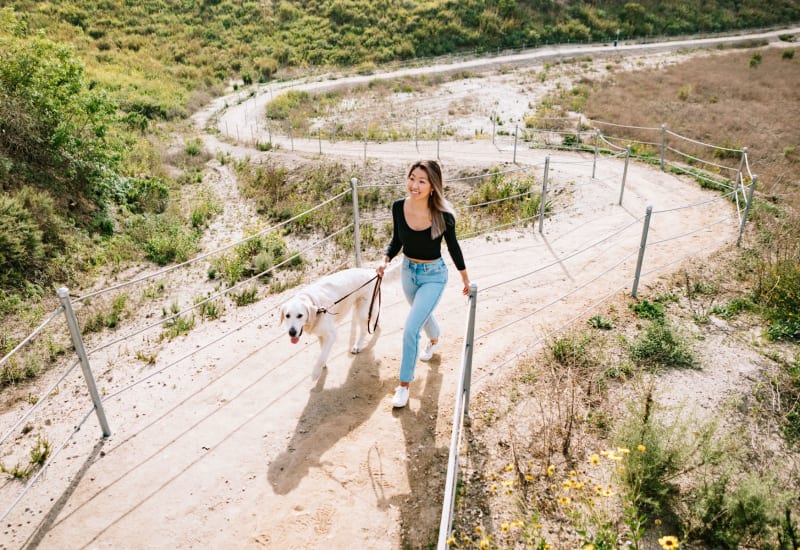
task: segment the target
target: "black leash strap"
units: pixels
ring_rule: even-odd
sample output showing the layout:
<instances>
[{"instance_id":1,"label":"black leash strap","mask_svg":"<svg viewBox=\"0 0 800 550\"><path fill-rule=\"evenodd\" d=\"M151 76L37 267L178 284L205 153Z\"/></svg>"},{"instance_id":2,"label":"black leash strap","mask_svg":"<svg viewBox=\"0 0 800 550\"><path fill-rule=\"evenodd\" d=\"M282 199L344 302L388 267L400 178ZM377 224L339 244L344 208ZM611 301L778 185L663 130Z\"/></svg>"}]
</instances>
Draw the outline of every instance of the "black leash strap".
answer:
<instances>
[{"instance_id":1,"label":"black leash strap","mask_svg":"<svg viewBox=\"0 0 800 550\"><path fill-rule=\"evenodd\" d=\"M380 289L382 280L382 276L376 274L375 283L369 308L367 324L368 333L371 334L377 329L381 306L381 293ZM373 310L375 303L376 297L377 295L378 306L375 317L374 325L370 326Z\"/></svg>"}]
</instances>

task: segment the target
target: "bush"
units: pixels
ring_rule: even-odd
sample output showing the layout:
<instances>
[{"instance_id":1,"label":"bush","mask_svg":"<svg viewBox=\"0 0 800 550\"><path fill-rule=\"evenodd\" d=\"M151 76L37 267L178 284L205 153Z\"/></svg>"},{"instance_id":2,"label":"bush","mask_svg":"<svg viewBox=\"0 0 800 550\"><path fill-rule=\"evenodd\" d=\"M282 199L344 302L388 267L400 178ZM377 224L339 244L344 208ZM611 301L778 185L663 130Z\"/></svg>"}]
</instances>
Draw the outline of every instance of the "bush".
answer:
<instances>
[{"instance_id":1,"label":"bush","mask_svg":"<svg viewBox=\"0 0 800 550\"><path fill-rule=\"evenodd\" d=\"M0 195L0 263L3 267L0 271L0 287L20 287L24 281L33 279L32 273L39 269L44 258L44 249L42 243L42 233L32 218L31 214L16 198Z\"/></svg>"},{"instance_id":2,"label":"bush","mask_svg":"<svg viewBox=\"0 0 800 550\"><path fill-rule=\"evenodd\" d=\"M690 517L693 523L690 528L692 535L712 548L771 547L762 545L770 539L775 540L774 532L780 524L780 511L784 502L780 491L775 490L775 479L764 479L760 474L753 472L736 484L728 474L707 479L694 491L690 500Z\"/></svg>"},{"instance_id":3,"label":"bush","mask_svg":"<svg viewBox=\"0 0 800 550\"><path fill-rule=\"evenodd\" d=\"M645 328L643 332L638 335L630 346L630 357L638 365L653 368L666 368L670 367L681 368L695 368L699 366L692 349L686 339L665 321L655 321Z\"/></svg>"}]
</instances>

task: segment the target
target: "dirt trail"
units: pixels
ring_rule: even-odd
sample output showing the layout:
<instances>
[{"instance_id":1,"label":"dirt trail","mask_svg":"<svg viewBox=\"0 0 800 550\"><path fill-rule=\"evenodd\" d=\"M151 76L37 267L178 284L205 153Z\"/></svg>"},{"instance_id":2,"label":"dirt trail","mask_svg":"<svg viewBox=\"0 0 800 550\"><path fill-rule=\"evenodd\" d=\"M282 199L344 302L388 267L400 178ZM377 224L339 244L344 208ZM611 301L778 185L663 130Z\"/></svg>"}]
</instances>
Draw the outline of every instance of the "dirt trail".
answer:
<instances>
[{"instance_id":1,"label":"dirt trail","mask_svg":"<svg viewBox=\"0 0 800 550\"><path fill-rule=\"evenodd\" d=\"M108 402L106 411L114 434L99 444L94 421L90 421L29 497L5 522L2 547L105 548L334 548L390 549L425 546L434 539L438 525L467 304L450 261L451 282L437 311L444 333L441 358L419 365L408 408L394 411L390 404L400 362L400 336L407 307L400 293L397 269L389 271L384 284L380 332L361 355L351 356L346 319L323 377L314 385L309 378L309 366L319 347L307 335L294 347L278 326L275 308L287 295L277 295L228 313L223 321L205 322L158 354L159 366L200 348L191 359ZM501 377L511 357L533 344L540 334L562 325L608 295L630 291L641 232L640 219L649 203L659 212L715 198L691 182L636 163L629 167L623 207L617 204L624 162L617 159L601 159L593 180L591 154L552 153L550 179L569 212L546 219L543 232L527 227L463 240L462 244L472 279L479 285L474 372L478 389ZM668 268L683 256L711 251L736 238L736 216L729 201L717 200L702 206L654 214L649 241L645 269ZM495 165L511 155L484 141L447 143L440 151L444 164ZM435 154L435 143L411 144L369 144L369 158L401 163ZM100 381L107 392L144 372L128 349L115 355L117 378ZM358 160L363 154L363 143L326 144L326 155ZM207 135L208 149L256 157L259 152ZM217 124L243 119L259 106L249 101L226 109ZM228 168L216 166L214 186L235 198L235 182ZM547 151L519 150L518 164L542 165ZM229 98L219 100L194 119L203 128L222 105L236 103ZM316 154L316 140L294 140L296 158ZM658 270L645 278L640 289L658 276ZM80 393L78 381L63 394ZM227 330L230 336L204 349ZM669 240L696 229L691 237Z\"/></svg>"}]
</instances>

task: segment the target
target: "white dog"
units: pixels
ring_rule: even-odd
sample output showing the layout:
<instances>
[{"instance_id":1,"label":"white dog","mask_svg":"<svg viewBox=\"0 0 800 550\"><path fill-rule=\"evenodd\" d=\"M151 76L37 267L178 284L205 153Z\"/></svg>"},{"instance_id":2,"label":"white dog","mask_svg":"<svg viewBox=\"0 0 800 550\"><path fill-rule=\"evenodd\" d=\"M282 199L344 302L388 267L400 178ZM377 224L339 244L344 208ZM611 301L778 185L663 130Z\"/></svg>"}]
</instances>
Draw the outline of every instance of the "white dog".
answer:
<instances>
[{"instance_id":1,"label":"white dog","mask_svg":"<svg viewBox=\"0 0 800 550\"><path fill-rule=\"evenodd\" d=\"M351 352L356 355L364 348L368 334L369 310L375 284L372 280L376 278L374 269L351 268L325 276L298 292L280 307L281 320L288 328L288 334L293 344L298 343L301 335L306 331L317 335L322 349L313 367L311 377L315 381L320 377L335 339L337 330L336 325L340 319L339 315L352 309L352 322L355 326L356 340ZM376 296L373 312L373 318L377 315L378 300Z\"/></svg>"}]
</instances>

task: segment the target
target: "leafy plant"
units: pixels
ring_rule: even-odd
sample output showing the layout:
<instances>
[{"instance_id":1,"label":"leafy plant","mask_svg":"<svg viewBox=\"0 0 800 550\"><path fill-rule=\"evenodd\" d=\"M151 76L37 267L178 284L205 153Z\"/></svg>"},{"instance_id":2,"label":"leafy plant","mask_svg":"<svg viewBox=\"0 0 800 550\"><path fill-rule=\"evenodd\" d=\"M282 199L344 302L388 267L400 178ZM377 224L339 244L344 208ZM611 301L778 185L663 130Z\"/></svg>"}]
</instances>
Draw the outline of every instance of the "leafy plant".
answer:
<instances>
[{"instance_id":1,"label":"leafy plant","mask_svg":"<svg viewBox=\"0 0 800 550\"><path fill-rule=\"evenodd\" d=\"M630 357L636 364L653 368L698 368L698 362L687 339L668 323L664 321L653 321L634 340L630 345Z\"/></svg>"}]
</instances>

